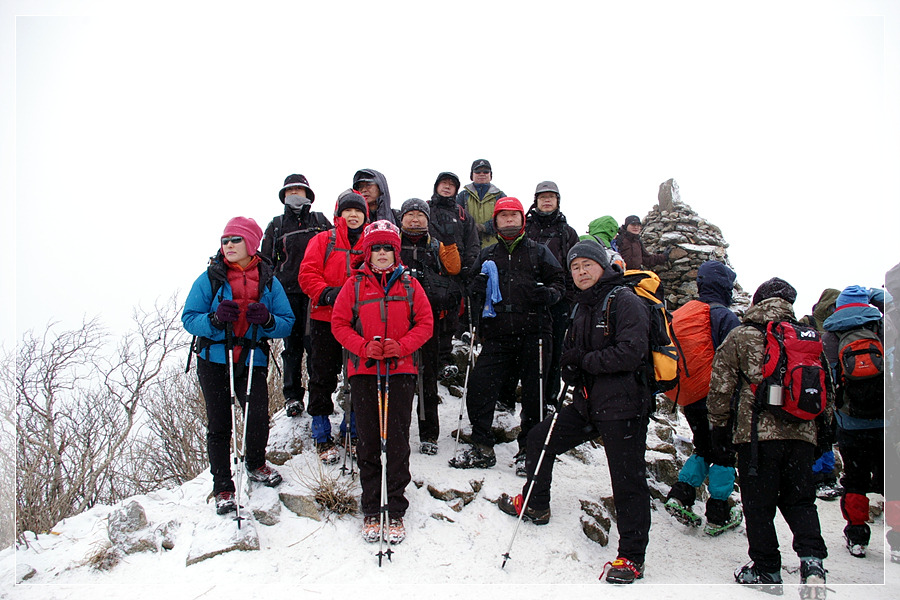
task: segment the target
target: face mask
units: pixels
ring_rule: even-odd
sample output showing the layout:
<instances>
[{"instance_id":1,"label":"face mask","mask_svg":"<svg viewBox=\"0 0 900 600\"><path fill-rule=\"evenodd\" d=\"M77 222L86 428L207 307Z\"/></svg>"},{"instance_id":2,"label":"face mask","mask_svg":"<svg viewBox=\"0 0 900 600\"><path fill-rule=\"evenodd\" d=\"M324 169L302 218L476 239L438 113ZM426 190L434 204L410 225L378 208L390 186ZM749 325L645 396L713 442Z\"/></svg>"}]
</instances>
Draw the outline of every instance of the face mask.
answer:
<instances>
[{"instance_id":1,"label":"face mask","mask_svg":"<svg viewBox=\"0 0 900 600\"><path fill-rule=\"evenodd\" d=\"M311 200L305 197L296 195L286 195L285 198L285 205L289 207L294 210L300 210L304 206L311 204Z\"/></svg>"},{"instance_id":2,"label":"face mask","mask_svg":"<svg viewBox=\"0 0 900 600\"><path fill-rule=\"evenodd\" d=\"M521 233L522 229L521 227L506 227L502 228L498 228L497 233L502 237L506 239L512 239L516 237Z\"/></svg>"}]
</instances>

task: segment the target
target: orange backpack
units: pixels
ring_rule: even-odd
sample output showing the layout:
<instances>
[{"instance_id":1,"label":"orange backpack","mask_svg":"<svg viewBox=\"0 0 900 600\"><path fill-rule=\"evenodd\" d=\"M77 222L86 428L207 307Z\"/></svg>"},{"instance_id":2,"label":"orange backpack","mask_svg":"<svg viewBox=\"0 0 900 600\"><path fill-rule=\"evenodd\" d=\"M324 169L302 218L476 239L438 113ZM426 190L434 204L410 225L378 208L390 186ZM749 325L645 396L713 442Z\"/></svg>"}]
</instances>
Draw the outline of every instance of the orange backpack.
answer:
<instances>
[{"instance_id":1,"label":"orange backpack","mask_svg":"<svg viewBox=\"0 0 900 600\"><path fill-rule=\"evenodd\" d=\"M693 300L672 312L672 327L680 345L678 368L678 385L665 394L680 406L687 406L707 396L709 392L712 364L715 352L711 331L710 314L710 304L697 300Z\"/></svg>"}]
</instances>

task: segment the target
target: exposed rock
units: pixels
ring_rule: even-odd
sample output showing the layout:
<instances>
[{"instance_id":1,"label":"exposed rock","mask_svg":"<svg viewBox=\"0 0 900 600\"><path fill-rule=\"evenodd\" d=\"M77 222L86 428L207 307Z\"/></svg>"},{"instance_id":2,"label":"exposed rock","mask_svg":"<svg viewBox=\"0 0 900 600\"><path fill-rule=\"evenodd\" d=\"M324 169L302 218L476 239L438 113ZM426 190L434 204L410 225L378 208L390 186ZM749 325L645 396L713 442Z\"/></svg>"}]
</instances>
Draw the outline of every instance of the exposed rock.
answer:
<instances>
[{"instance_id":1,"label":"exposed rock","mask_svg":"<svg viewBox=\"0 0 900 600\"><path fill-rule=\"evenodd\" d=\"M427 484L427 489L431 496L437 499L447 502L451 509L456 512L460 512L464 506L468 504L474 500L477 494L481 489L483 484L483 480L469 480L469 490L460 490L451 488L445 489L440 489L431 484Z\"/></svg>"},{"instance_id":2,"label":"exposed rock","mask_svg":"<svg viewBox=\"0 0 900 600\"><path fill-rule=\"evenodd\" d=\"M583 531L588 538L602 546L606 546L609 541L609 533L612 523L612 514L607 505L584 500L580 500L581 508L584 514L581 515L580 520ZM610 497L607 501L612 502Z\"/></svg>"},{"instance_id":3,"label":"exposed rock","mask_svg":"<svg viewBox=\"0 0 900 600\"><path fill-rule=\"evenodd\" d=\"M281 466L290 460L293 456L291 453L283 450L273 450L266 453L266 460L274 465ZM302 441L298 438L294 447L299 451L296 454L302 453Z\"/></svg>"},{"instance_id":4,"label":"exposed rock","mask_svg":"<svg viewBox=\"0 0 900 600\"><path fill-rule=\"evenodd\" d=\"M451 518L441 513L432 513L430 517L436 520L446 521L451 523L455 523L455 521Z\"/></svg>"},{"instance_id":5,"label":"exposed rock","mask_svg":"<svg viewBox=\"0 0 900 600\"><path fill-rule=\"evenodd\" d=\"M137 501L130 501L128 504L111 512L108 517L108 536L113 548L125 554L130 554L147 551L158 551L158 546L155 532L147 530L149 523L144 509Z\"/></svg>"},{"instance_id":6,"label":"exposed rock","mask_svg":"<svg viewBox=\"0 0 900 600\"><path fill-rule=\"evenodd\" d=\"M172 550L174 547L174 535L179 526L178 522L174 520L171 520L163 524L158 525L154 530L154 534L159 547L165 550Z\"/></svg>"},{"instance_id":7,"label":"exposed rock","mask_svg":"<svg viewBox=\"0 0 900 600\"><path fill-rule=\"evenodd\" d=\"M21 583L30 579L34 577L37 573L36 569L35 569L29 565L21 563L17 563L16 566L16 582Z\"/></svg>"},{"instance_id":8,"label":"exposed rock","mask_svg":"<svg viewBox=\"0 0 900 600\"><path fill-rule=\"evenodd\" d=\"M242 520L240 530L233 519L217 519L203 526L197 525L193 533L191 544L186 560L187 567L212 557L232 551L250 551L259 550L260 546L257 532L252 519Z\"/></svg>"},{"instance_id":9,"label":"exposed rock","mask_svg":"<svg viewBox=\"0 0 900 600\"><path fill-rule=\"evenodd\" d=\"M287 508L297 515L302 517L306 517L318 521L322 521L319 515L318 508L313 497L309 496L280 492L279 498L286 508Z\"/></svg>"},{"instance_id":10,"label":"exposed rock","mask_svg":"<svg viewBox=\"0 0 900 600\"><path fill-rule=\"evenodd\" d=\"M256 521L264 525L269 526L275 525L280 522L280 518L282 503L278 494L271 488L256 490L251 500L251 504L250 508Z\"/></svg>"}]
</instances>

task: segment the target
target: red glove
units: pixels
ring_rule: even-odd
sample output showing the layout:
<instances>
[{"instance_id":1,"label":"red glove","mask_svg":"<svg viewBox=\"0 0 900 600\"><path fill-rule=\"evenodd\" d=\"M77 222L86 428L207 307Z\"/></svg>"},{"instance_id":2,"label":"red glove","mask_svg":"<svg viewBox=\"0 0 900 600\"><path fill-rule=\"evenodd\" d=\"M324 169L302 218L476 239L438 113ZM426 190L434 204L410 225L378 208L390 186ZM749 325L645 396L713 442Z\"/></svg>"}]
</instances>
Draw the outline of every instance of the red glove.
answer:
<instances>
[{"instance_id":1,"label":"red glove","mask_svg":"<svg viewBox=\"0 0 900 600\"><path fill-rule=\"evenodd\" d=\"M365 354L366 358L377 360L381 360L384 358L384 354L383 343L378 340L374 340L368 342L365 347Z\"/></svg>"},{"instance_id":2,"label":"red glove","mask_svg":"<svg viewBox=\"0 0 900 600\"><path fill-rule=\"evenodd\" d=\"M386 339L383 343L383 354L384 358L399 358L402 354L401 348L399 343L395 340L391 339Z\"/></svg>"}]
</instances>

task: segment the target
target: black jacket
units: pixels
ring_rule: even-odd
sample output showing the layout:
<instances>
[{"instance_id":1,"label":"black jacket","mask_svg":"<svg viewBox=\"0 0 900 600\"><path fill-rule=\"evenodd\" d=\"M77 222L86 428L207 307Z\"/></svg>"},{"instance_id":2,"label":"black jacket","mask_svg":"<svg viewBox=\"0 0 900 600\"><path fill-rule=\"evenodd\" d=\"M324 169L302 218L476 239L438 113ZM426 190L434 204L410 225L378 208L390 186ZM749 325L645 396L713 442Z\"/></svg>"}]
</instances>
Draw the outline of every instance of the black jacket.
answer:
<instances>
[{"instance_id":1,"label":"black jacket","mask_svg":"<svg viewBox=\"0 0 900 600\"><path fill-rule=\"evenodd\" d=\"M577 347L583 350L584 356L580 364L588 398L584 397L583 389L576 389L575 405L586 418L593 422L635 418L648 413L651 405L651 390L639 374L649 357L650 314L648 304L627 287L619 288L609 306L609 318L607 323L602 309L604 300L611 291L624 283L623 277L617 270L607 269L600 281L590 288L576 293L573 321L564 339L563 352Z\"/></svg>"},{"instance_id":2,"label":"black jacket","mask_svg":"<svg viewBox=\"0 0 900 600\"><path fill-rule=\"evenodd\" d=\"M261 246L260 253L270 259L274 266L275 275L282 284L287 294L303 294L298 282L299 269L309 241L320 232L331 229L332 225L322 213L310 211L307 204L298 216L291 208L286 206L284 214L275 217L267 226Z\"/></svg>"},{"instance_id":3,"label":"black jacket","mask_svg":"<svg viewBox=\"0 0 900 600\"><path fill-rule=\"evenodd\" d=\"M533 205L526 216L526 236L548 247L563 269L566 287L566 300L572 301L576 289L570 273L567 268L567 255L569 251L579 240L577 232L567 223L567 219L558 209L549 215L541 215Z\"/></svg>"},{"instance_id":4,"label":"black jacket","mask_svg":"<svg viewBox=\"0 0 900 600\"><path fill-rule=\"evenodd\" d=\"M487 338L497 335L518 335L542 331L548 335L551 330L551 316L548 307L562 299L565 289L562 269L548 248L522 235L511 254L503 241L481 250L472 273L479 273L484 262L492 259L497 267L502 300L494 305L497 316L481 318L481 336ZM535 292L538 282L553 290L552 300L548 305L535 302Z\"/></svg>"},{"instance_id":5,"label":"black jacket","mask_svg":"<svg viewBox=\"0 0 900 600\"><path fill-rule=\"evenodd\" d=\"M437 184L446 176L453 175L448 173L441 173L436 180L430 202L429 232L443 243L448 244L456 243L460 255L461 265L460 277L464 281L468 279L472 267L476 260L481 249L481 245L475 221L464 207L457 204L455 196L445 197L437 195ZM458 189L459 180L453 176Z\"/></svg>"}]
</instances>

